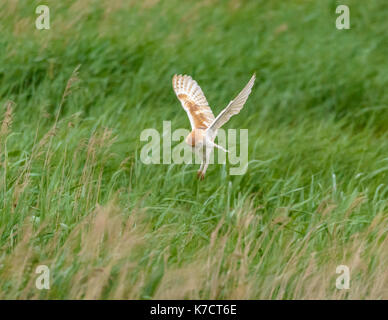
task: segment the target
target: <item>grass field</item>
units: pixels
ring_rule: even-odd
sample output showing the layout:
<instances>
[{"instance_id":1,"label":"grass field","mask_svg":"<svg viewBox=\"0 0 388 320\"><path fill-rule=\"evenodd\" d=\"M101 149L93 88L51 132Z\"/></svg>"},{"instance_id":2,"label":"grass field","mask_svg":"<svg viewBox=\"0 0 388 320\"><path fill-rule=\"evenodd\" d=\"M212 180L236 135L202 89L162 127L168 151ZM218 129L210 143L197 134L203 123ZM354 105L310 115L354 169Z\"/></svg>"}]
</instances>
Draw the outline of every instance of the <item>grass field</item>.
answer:
<instances>
[{"instance_id":1,"label":"grass field","mask_svg":"<svg viewBox=\"0 0 388 320\"><path fill-rule=\"evenodd\" d=\"M9 0L0 9L0 244L0 299L388 299L388 63L388 2L382 0L360 1L241 1L128 1L120 0L44 1L50 8L50 30L37 30L35 8L42 2ZM140 132L146 128L162 129L163 121L171 121L173 128L189 128L190 124L171 87L171 79L174 73L189 74L198 80L216 116L246 83L255 71L257 80L246 106L224 128L249 129L249 166L246 175L229 176L229 165L210 165L204 181L196 180L197 165L145 165L140 160ZM351 30L337 30L335 7L339 4L349 5ZM38 265L47 265L50 270L50 290L38 290L35 285ZM350 289L336 289L336 267L344 264L350 268Z\"/></svg>"}]
</instances>

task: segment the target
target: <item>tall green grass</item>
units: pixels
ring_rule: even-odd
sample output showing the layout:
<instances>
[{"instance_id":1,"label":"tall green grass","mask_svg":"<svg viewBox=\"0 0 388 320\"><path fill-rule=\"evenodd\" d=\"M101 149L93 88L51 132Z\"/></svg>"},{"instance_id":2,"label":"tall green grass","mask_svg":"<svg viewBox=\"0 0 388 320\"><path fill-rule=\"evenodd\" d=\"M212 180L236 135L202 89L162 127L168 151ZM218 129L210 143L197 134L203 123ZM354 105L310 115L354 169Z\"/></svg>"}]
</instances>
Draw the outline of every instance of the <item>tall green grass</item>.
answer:
<instances>
[{"instance_id":1,"label":"tall green grass","mask_svg":"<svg viewBox=\"0 0 388 320\"><path fill-rule=\"evenodd\" d=\"M0 12L0 101L1 109L0 154L0 297L6 299L98 299L206 298L269 299L388 299L387 185L388 67L388 3L381 1L199 1L194 3L178 1L89 1L45 1L51 11L51 30L35 30L35 9L40 1L8 1ZM249 129L249 168L244 176L229 176L229 165L210 165L204 182L196 179L197 165L145 165L140 160L140 132L146 128L162 129L163 120L171 120L173 128L189 128L189 122L170 86L173 73L188 73L199 82L215 114L219 113L244 85L254 71L258 79L244 109L227 124L226 128ZM351 30L337 30L335 9L338 4L349 4ZM339 290L335 288L336 267L343 263L351 270L350 290ZM38 290L35 286L37 265L50 266L50 290Z\"/></svg>"}]
</instances>

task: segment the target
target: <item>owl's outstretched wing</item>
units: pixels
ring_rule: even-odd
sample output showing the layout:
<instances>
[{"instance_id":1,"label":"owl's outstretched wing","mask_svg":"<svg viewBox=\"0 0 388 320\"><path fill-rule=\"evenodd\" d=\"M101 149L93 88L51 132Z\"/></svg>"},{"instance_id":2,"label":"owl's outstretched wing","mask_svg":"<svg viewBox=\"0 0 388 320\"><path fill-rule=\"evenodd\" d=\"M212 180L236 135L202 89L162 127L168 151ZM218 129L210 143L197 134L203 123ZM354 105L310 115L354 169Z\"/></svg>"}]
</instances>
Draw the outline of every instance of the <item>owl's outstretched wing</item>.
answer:
<instances>
[{"instance_id":1,"label":"owl's outstretched wing","mask_svg":"<svg viewBox=\"0 0 388 320\"><path fill-rule=\"evenodd\" d=\"M211 123L215 120L215 118L203 93L200 87L197 82L187 75L174 75L172 82L173 88L176 94L188 116L193 130L199 128L205 129L209 127Z\"/></svg>"},{"instance_id":2,"label":"owl's outstretched wing","mask_svg":"<svg viewBox=\"0 0 388 320\"><path fill-rule=\"evenodd\" d=\"M217 129L221 128L232 116L238 114L243 107L249 96L251 92L256 76L254 74L249 81L242 91L238 94L236 98L229 103L227 107L223 110L221 112L211 124L207 130L208 134L212 135L217 132Z\"/></svg>"}]
</instances>

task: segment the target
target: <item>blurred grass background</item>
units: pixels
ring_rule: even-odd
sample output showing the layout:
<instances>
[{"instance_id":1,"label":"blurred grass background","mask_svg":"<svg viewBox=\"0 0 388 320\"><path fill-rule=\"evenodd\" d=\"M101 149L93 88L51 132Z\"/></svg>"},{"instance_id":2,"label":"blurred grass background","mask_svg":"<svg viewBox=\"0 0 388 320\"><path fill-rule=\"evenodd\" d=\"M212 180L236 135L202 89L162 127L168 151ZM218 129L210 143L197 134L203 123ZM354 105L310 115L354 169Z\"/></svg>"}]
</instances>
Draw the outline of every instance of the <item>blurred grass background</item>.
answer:
<instances>
[{"instance_id":1,"label":"blurred grass background","mask_svg":"<svg viewBox=\"0 0 388 320\"><path fill-rule=\"evenodd\" d=\"M388 2L380 0L363 1L241 1L127 1L121 0L45 1L51 10L50 30L37 30L35 9L41 1L11 1L4 3L0 13L0 107L2 124L0 135L0 297L6 299L22 298L71 299L231 298L244 299L388 299L387 185L388 67ZM258 75L255 87L240 115L232 118L225 128L249 128L249 168L244 176L229 176L229 165L211 165L203 182L196 180L197 165L145 165L140 160L140 132L147 127L162 130L162 120L172 120L172 129L189 128L189 122L171 87L173 73L188 74L199 82L215 114L219 113L244 85L254 71ZM335 289L336 265L347 264L351 271L350 290ZM35 289L36 267L42 263L50 267L50 290ZM350 30L337 30L335 9L341 3L350 7Z\"/></svg>"}]
</instances>

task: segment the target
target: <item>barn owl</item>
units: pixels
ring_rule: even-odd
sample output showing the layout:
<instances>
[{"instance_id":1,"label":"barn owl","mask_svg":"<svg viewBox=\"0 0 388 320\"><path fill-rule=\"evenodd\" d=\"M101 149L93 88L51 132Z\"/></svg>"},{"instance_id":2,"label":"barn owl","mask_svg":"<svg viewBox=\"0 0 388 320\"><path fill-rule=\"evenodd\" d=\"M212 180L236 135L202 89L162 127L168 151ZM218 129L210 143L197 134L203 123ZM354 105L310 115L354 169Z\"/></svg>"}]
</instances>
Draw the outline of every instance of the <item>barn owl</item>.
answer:
<instances>
[{"instance_id":1,"label":"barn owl","mask_svg":"<svg viewBox=\"0 0 388 320\"><path fill-rule=\"evenodd\" d=\"M211 153L215 147L219 148L226 152L229 152L222 147L214 143L215 138L217 135L217 130L222 126L234 115L238 114L243 107L252 89L255 79L255 73L242 91L238 94L236 98L229 103L225 109L221 111L219 115L215 118L203 92L197 82L187 75L174 75L172 81L173 88L178 98L187 114L190 121L192 130L190 134L186 137L185 141L201 159L201 165L197 173L199 179L203 180L207 170Z\"/></svg>"}]
</instances>

